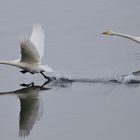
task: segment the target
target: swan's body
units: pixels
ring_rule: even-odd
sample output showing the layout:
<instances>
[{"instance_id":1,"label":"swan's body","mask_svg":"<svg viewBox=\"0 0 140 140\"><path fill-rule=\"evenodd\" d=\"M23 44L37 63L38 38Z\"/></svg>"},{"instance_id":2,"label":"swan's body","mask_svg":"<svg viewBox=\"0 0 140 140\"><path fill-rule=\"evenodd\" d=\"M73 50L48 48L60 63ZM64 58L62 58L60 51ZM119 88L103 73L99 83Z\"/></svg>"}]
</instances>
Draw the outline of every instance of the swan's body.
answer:
<instances>
[{"instance_id":1,"label":"swan's body","mask_svg":"<svg viewBox=\"0 0 140 140\"><path fill-rule=\"evenodd\" d=\"M49 66L45 65L41 65L41 61L43 56L44 50L44 44L45 38L44 31L41 26L42 25L34 25L33 28L32 33L30 37L31 38L22 38L20 41L21 55L21 59L19 59L11 61L0 61L0 64L3 64L15 66L24 70L20 71L24 74L24 73L29 72L33 74L36 73L41 73L45 78L49 78L42 73L45 72L52 72L52 70Z\"/></svg>"},{"instance_id":2,"label":"swan's body","mask_svg":"<svg viewBox=\"0 0 140 140\"><path fill-rule=\"evenodd\" d=\"M135 42L140 44L140 37L134 36L127 34L120 33L112 31L108 31L104 32L101 34L108 35L118 36L129 39ZM139 77L136 77L140 75L140 71L136 71L136 72L131 73L133 74L128 75L123 78L123 82L132 82L134 81L137 82L135 81L139 82L140 82L140 81Z\"/></svg>"},{"instance_id":3,"label":"swan's body","mask_svg":"<svg viewBox=\"0 0 140 140\"><path fill-rule=\"evenodd\" d=\"M140 43L140 37L138 37L126 34L116 32L112 31L107 31L102 33L105 35L111 35L118 36L129 39L136 42L136 43Z\"/></svg>"}]
</instances>

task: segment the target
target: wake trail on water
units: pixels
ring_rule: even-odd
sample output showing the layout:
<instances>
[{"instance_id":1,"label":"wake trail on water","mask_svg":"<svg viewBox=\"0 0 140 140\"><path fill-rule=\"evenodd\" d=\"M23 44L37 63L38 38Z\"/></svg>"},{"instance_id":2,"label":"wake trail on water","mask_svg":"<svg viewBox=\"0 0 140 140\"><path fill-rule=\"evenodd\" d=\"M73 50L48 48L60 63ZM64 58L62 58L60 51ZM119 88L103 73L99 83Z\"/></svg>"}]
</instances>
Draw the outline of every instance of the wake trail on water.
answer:
<instances>
[{"instance_id":1,"label":"wake trail on water","mask_svg":"<svg viewBox=\"0 0 140 140\"><path fill-rule=\"evenodd\" d=\"M134 73L126 75L122 75L114 76L115 75L109 76L103 76L99 75L99 77L89 73L73 72L75 73L67 73L55 72L55 73L51 75L47 75L51 78L51 81L49 82L46 80L44 84L50 84L52 86L60 86L64 87L74 83L81 84L140 84L140 75ZM35 79L29 79L30 77L26 79L26 83L28 81L29 83L35 81L41 83L43 82L41 81L45 79L41 77L41 79L38 77L33 78ZM25 80L25 78L23 82L24 84Z\"/></svg>"},{"instance_id":2,"label":"wake trail on water","mask_svg":"<svg viewBox=\"0 0 140 140\"><path fill-rule=\"evenodd\" d=\"M117 84L139 84L140 82L140 76L136 76L136 75L131 74L129 75L125 75L112 78L68 78L67 76L59 77L60 78L55 77L52 81L60 83L84 83L82 84L86 83L90 83L94 84L98 83L105 84L114 84L112 83Z\"/></svg>"}]
</instances>

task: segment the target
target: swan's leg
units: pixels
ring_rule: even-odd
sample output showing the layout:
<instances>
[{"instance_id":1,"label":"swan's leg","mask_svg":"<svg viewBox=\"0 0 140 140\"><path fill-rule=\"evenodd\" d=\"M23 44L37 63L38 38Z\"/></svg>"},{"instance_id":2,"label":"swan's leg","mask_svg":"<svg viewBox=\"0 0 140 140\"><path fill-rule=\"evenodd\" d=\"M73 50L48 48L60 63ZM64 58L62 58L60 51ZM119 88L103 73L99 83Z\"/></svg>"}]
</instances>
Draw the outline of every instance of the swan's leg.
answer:
<instances>
[{"instance_id":1,"label":"swan's leg","mask_svg":"<svg viewBox=\"0 0 140 140\"><path fill-rule=\"evenodd\" d=\"M49 90L52 88L45 88L44 86L48 84L50 82L48 81L47 81L40 86L41 89L43 89L47 90L45 89Z\"/></svg>"},{"instance_id":2,"label":"swan's leg","mask_svg":"<svg viewBox=\"0 0 140 140\"><path fill-rule=\"evenodd\" d=\"M23 70L19 71L23 74L27 73L29 71Z\"/></svg>"},{"instance_id":3,"label":"swan's leg","mask_svg":"<svg viewBox=\"0 0 140 140\"><path fill-rule=\"evenodd\" d=\"M44 74L43 72L39 72L43 75L44 78L48 80L47 83L49 83L52 79Z\"/></svg>"}]
</instances>

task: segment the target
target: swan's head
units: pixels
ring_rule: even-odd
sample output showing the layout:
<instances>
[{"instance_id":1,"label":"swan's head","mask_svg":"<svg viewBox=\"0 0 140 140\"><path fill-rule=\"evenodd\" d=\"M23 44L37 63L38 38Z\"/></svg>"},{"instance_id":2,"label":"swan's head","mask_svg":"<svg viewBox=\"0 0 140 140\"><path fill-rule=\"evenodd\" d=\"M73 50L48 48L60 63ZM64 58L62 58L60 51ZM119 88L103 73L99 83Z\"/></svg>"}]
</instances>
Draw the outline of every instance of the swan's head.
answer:
<instances>
[{"instance_id":1,"label":"swan's head","mask_svg":"<svg viewBox=\"0 0 140 140\"><path fill-rule=\"evenodd\" d=\"M114 35L114 32L110 30L108 31L106 31L101 34L108 35Z\"/></svg>"}]
</instances>

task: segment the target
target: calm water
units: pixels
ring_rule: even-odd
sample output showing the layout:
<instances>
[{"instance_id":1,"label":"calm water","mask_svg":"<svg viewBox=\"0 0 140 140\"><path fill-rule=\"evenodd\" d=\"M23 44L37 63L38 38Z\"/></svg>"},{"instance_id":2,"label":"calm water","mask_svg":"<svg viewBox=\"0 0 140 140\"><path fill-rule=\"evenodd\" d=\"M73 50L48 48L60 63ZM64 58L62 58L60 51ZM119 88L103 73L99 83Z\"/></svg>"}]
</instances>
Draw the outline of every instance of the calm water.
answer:
<instances>
[{"instance_id":1,"label":"calm water","mask_svg":"<svg viewBox=\"0 0 140 140\"><path fill-rule=\"evenodd\" d=\"M74 80L70 81L60 79L40 87L46 82L40 74L32 75L29 74L23 75L19 73L19 69L13 67L0 65L0 72L0 139L7 140L25 139L32 140L82 140L89 139L104 140L125 140L140 139L140 131L140 84L129 84L110 82L107 79L115 79L140 69L140 49L139 44L117 37L106 37L101 34L104 30L111 29L120 32L128 33L136 35L140 35L140 20L139 16L140 10L140 2L136 0L131 1L121 0L73 0L69 1L65 0L49 0L31 1L7 0L0 3L0 59L9 60L20 57L19 40L19 36L30 35L33 23L40 23L44 27L46 35L45 54L43 59L43 63L48 63L56 72L61 78L64 77ZM36 84L25 88L19 85L23 83L32 83Z\"/></svg>"}]
</instances>

